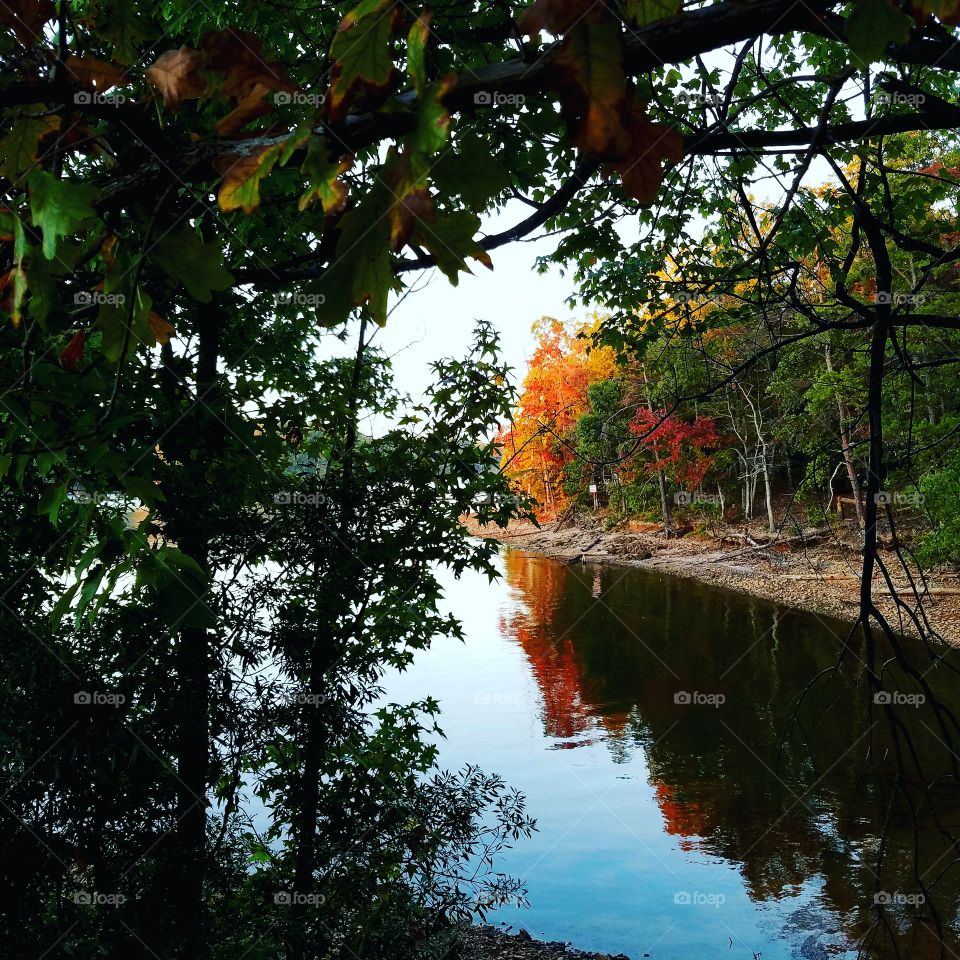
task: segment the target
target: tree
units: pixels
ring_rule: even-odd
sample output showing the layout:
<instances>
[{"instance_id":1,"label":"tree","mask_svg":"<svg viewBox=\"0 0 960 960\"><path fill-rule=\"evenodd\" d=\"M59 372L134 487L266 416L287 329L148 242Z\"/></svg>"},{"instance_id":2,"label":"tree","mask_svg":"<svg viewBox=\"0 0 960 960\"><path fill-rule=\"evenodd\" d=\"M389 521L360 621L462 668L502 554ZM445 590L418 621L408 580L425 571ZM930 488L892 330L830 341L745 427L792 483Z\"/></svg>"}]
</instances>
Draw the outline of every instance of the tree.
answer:
<instances>
[{"instance_id":1,"label":"tree","mask_svg":"<svg viewBox=\"0 0 960 960\"><path fill-rule=\"evenodd\" d=\"M363 409L383 409L385 383L366 380L367 327L383 323L408 274L435 266L454 283L471 260L489 266L491 252L545 227L561 234L554 259L572 265L579 297L608 307L607 342L620 350L642 343L659 325L637 309L663 295L664 250L676 260L676 284L733 297L773 326L777 344L842 329L868 338L863 590L859 625L870 645L876 628L893 633L871 601L879 496L886 477L882 378L894 347L904 374L918 373L909 334L960 326L949 296L927 312L894 300L895 248L919 260L911 297L952 271L957 241L935 223L918 224L918 181L955 188L942 148L921 159L892 134L957 128L955 4L768 0L692 7L537 0L516 19L508 6L441 0L428 13L387 0L340 3L227 4L216 12L178 0L160 7L135 0L12 0L2 7L0 166L5 200L0 222L3 398L0 462L11 531L3 549L20 575L7 595L12 636L36 636L74 671L114 692L116 676L128 678L148 738L139 746L86 738L74 753L104 762L80 778L78 797L111 769L148 770L117 809L78 815L63 836L89 826L91 842L116 844L128 820L157 859L137 882L160 893L130 921L171 952L197 959L210 952L215 911L228 931L230 899L212 895L215 874L229 890L245 876L240 856L228 858L229 875L212 871L210 796L230 805L252 761L232 697L235 662L247 670L269 650L307 697L372 624L357 613L379 596L396 645L423 639L398 606L399 560L429 625L435 592L423 565L441 553L469 563L452 511L472 504L478 477L444 454L450 475L419 465L408 437L363 443L358 418ZM277 808L292 832L279 870L285 882L318 881L324 849L315 821L325 762L356 772L360 794L370 759L351 767L333 736L370 693L338 677L337 708L294 717L265 756L285 787ZM486 337L455 387L439 383L432 409L475 435L492 428L500 381L488 367ZM304 495L333 497L296 539L269 506L283 474L301 442L318 458ZM34 878L52 905L71 870L54 837L41 833L52 852ZM837 201L820 205L801 186L815 156L823 156L841 183ZM316 367L323 328L359 344L337 377ZM820 245L830 283L815 304L804 296L802 255ZM764 221L749 193L770 155L783 187ZM481 216L516 199L532 209L510 229L480 237ZM314 932L300 903L281 935L292 958ZM466 441L439 425L421 453L466 449ZM138 950L120 920L105 933L111 950ZM875 274L874 300L852 284L855 261ZM422 482L411 510L409 480L389 471L394 455ZM268 564L296 560L273 597ZM805 328L781 338L776 318L789 309ZM18 752L18 773L36 770L33 740ZM39 788L16 808L21 819L49 799ZM841 219L853 223L846 251L831 236ZM262 596L276 618L264 627L253 616ZM717 50L729 54L724 72L703 58ZM703 236L693 237L694 210L709 221ZM148 513L136 527L123 518L133 507ZM418 547L412 517L430 526ZM42 812L73 810L74 796ZM616 229L629 216L640 236ZM51 937L70 926L53 916ZM863 117L846 106L859 93ZM501 481L481 472L487 491ZM25 676L43 673L31 658Z\"/></svg>"}]
</instances>

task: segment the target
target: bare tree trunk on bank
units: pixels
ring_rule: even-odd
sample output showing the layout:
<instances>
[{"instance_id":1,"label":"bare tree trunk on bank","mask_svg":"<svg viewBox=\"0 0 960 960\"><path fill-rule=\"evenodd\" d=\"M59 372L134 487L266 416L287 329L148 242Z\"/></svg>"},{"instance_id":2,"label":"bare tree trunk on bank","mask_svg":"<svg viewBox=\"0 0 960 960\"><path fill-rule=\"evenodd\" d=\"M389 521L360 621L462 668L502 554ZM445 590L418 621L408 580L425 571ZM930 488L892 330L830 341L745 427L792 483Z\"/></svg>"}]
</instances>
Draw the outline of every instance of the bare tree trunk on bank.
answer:
<instances>
[{"instance_id":1,"label":"bare tree trunk on bank","mask_svg":"<svg viewBox=\"0 0 960 960\"><path fill-rule=\"evenodd\" d=\"M850 437L850 426L851 420L848 407L840 389L836 389L835 393L837 401L840 421L840 440L843 459L845 464L854 502L857 520L859 529L865 530L864 506L862 500L862 490L855 465ZM829 373L834 373L832 362L831 349L829 342L825 347L825 357L826 367Z\"/></svg>"},{"instance_id":2,"label":"bare tree trunk on bank","mask_svg":"<svg viewBox=\"0 0 960 960\"><path fill-rule=\"evenodd\" d=\"M666 476L662 469L657 469L657 475L664 534L669 535L672 527L672 515L668 496ZM643 378L648 411L652 414L654 411L645 364L641 364Z\"/></svg>"}]
</instances>

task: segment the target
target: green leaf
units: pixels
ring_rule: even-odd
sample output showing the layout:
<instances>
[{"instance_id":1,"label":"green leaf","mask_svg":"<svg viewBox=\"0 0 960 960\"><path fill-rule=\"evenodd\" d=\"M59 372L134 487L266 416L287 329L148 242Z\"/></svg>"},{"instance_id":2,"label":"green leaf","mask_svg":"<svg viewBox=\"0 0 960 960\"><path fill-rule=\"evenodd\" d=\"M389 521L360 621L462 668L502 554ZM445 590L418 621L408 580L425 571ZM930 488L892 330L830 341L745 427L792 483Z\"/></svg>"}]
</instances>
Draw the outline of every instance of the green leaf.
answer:
<instances>
[{"instance_id":1,"label":"green leaf","mask_svg":"<svg viewBox=\"0 0 960 960\"><path fill-rule=\"evenodd\" d=\"M680 11L681 3L677 0L625 0L625 10L628 18L634 25L639 27L675 15Z\"/></svg>"},{"instance_id":2,"label":"green leaf","mask_svg":"<svg viewBox=\"0 0 960 960\"><path fill-rule=\"evenodd\" d=\"M34 225L43 231L43 254L49 261L55 257L58 240L74 233L98 219L93 205L98 195L98 190L90 184L82 184L67 180L61 180L42 170L37 170L29 177L29 187L31 210Z\"/></svg>"},{"instance_id":3,"label":"green leaf","mask_svg":"<svg viewBox=\"0 0 960 960\"><path fill-rule=\"evenodd\" d=\"M37 509L37 515L42 516L47 515L52 525L56 526L58 516L60 507L66 498L67 492L67 487L63 483L58 485L47 487L41 497Z\"/></svg>"},{"instance_id":4,"label":"green leaf","mask_svg":"<svg viewBox=\"0 0 960 960\"><path fill-rule=\"evenodd\" d=\"M152 250L150 256L160 268L172 278L182 283L191 297L199 302L210 302L213 292L230 288L235 278L224 268L222 251L217 244L204 244L194 229L187 227L163 237Z\"/></svg>"},{"instance_id":5,"label":"green leaf","mask_svg":"<svg viewBox=\"0 0 960 960\"><path fill-rule=\"evenodd\" d=\"M392 82L395 71L390 43L392 27L394 0L365 0L343 18L331 44L330 57L333 62L329 103L331 119L341 120L358 92L378 93L386 91Z\"/></svg>"},{"instance_id":6,"label":"green leaf","mask_svg":"<svg viewBox=\"0 0 960 960\"><path fill-rule=\"evenodd\" d=\"M0 175L11 181L15 186L33 169L40 156L40 143L43 138L59 129L60 117L56 115L34 116L46 113L48 108L42 104L34 104L21 108L22 112L13 122L7 135L0 140Z\"/></svg>"},{"instance_id":7,"label":"green leaf","mask_svg":"<svg viewBox=\"0 0 960 960\"><path fill-rule=\"evenodd\" d=\"M868 62L883 59L889 43L906 43L910 38L913 21L910 16L889 0L857 0L845 22L845 33L851 49L861 60Z\"/></svg>"},{"instance_id":8,"label":"green leaf","mask_svg":"<svg viewBox=\"0 0 960 960\"><path fill-rule=\"evenodd\" d=\"M458 211L440 216L430 224L420 223L414 235L414 242L426 248L434 257L440 270L445 274L452 285L457 286L460 272L471 272L465 261L467 257L475 258L492 270L492 266L489 256L474 238L480 226L480 217L467 211Z\"/></svg>"},{"instance_id":9,"label":"green leaf","mask_svg":"<svg viewBox=\"0 0 960 960\"><path fill-rule=\"evenodd\" d=\"M425 55L430 33L429 25L431 16L430 11L424 11L414 23L408 36L407 63L407 71L414 84L415 91L418 97L422 96L427 83L426 74Z\"/></svg>"}]
</instances>

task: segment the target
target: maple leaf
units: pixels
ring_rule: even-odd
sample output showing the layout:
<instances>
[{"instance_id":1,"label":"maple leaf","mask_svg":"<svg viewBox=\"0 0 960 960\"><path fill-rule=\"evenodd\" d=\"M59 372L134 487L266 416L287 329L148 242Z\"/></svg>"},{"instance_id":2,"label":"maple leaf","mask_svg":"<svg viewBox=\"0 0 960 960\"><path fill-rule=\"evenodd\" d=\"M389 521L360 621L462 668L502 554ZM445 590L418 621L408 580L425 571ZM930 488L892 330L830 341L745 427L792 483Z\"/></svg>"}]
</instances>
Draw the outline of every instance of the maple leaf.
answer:
<instances>
[{"instance_id":1,"label":"maple leaf","mask_svg":"<svg viewBox=\"0 0 960 960\"><path fill-rule=\"evenodd\" d=\"M353 100L362 93L379 95L385 93L393 83L397 72L391 55L390 40L396 24L395 0L365 0L341 20L330 47L330 55L333 65L331 75L330 94L327 104L330 120L335 121L342 119Z\"/></svg>"},{"instance_id":2,"label":"maple leaf","mask_svg":"<svg viewBox=\"0 0 960 960\"><path fill-rule=\"evenodd\" d=\"M31 176L29 182L30 201L33 223L43 231L42 251L45 258L54 259L58 241L98 218L93 204L99 193L93 185L61 180L42 170L37 170Z\"/></svg>"},{"instance_id":3,"label":"maple leaf","mask_svg":"<svg viewBox=\"0 0 960 960\"><path fill-rule=\"evenodd\" d=\"M430 11L424 11L414 23L408 36L407 55L407 71L413 82L417 96L421 96L427 83L426 74L425 56L430 34L430 23L431 15Z\"/></svg>"},{"instance_id":4,"label":"maple leaf","mask_svg":"<svg viewBox=\"0 0 960 960\"><path fill-rule=\"evenodd\" d=\"M311 137L301 170L309 185L298 201L298 208L302 211L319 199L325 214L339 213L344 207L348 196L348 186L341 178L352 166L352 157L339 159L330 156L328 144L320 137Z\"/></svg>"},{"instance_id":5,"label":"maple leaf","mask_svg":"<svg viewBox=\"0 0 960 960\"><path fill-rule=\"evenodd\" d=\"M415 172L410 150L405 150L388 158L387 183L394 195L389 211L390 235L389 239L391 250L398 251L408 242L419 220L429 221L433 219L435 213L432 199L424 177Z\"/></svg>"},{"instance_id":6,"label":"maple leaf","mask_svg":"<svg viewBox=\"0 0 960 960\"><path fill-rule=\"evenodd\" d=\"M166 107L177 112L185 101L199 98L207 92L208 82L202 71L204 60L203 55L197 50L184 46L177 50L166 51L146 70L146 77L149 82L160 94Z\"/></svg>"},{"instance_id":7,"label":"maple leaf","mask_svg":"<svg viewBox=\"0 0 960 960\"><path fill-rule=\"evenodd\" d=\"M212 292L226 289L234 283L234 277L224 268L222 249L216 244L204 244L194 229L186 227L179 231L165 235L151 250L150 256L162 270L175 280L183 284L189 295L198 301L206 303L212 299Z\"/></svg>"},{"instance_id":8,"label":"maple leaf","mask_svg":"<svg viewBox=\"0 0 960 960\"><path fill-rule=\"evenodd\" d=\"M65 65L68 73L78 84L86 89L101 92L123 83L125 78L125 73L124 69L110 62L91 57L79 57L71 55L66 58Z\"/></svg>"},{"instance_id":9,"label":"maple leaf","mask_svg":"<svg viewBox=\"0 0 960 960\"><path fill-rule=\"evenodd\" d=\"M59 354L59 361L61 366L65 369L72 372L76 371L78 364L82 357L84 352L86 336L84 331L81 330L72 338L68 344Z\"/></svg>"},{"instance_id":10,"label":"maple leaf","mask_svg":"<svg viewBox=\"0 0 960 960\"><path fill-rule=\"evenodd\" d=\"M595 159L617 160L631 147L631 137L628 128L630 91L624 70L620 24L610 16L581 22L569 32L551 69L553 84L560 95L562 111L570 129L572 143Z\"/></svg>"},{"instance_id":11,"label":"maple leaf","mask_svg":"<svg viewBox=\"0 0 960 960\"><path fill-rule=\"evenodd\" d=\"M41 35L43 24L56 17L56 8L51 0L3 0L0 4L0 23L13 30L18 40L26 47L32 46Z\"/></svg>"},{"instance_id":12,"label":"maple leaf","mask_svg":"<svg viewBox=\"0 0 960 960\"><path fill-rule=\"evenodd\" d=\"M629 130L631 139L631 147L624 157L608 165L609 169L620 173L625 192L645 205L654 202L661 183L663 159L677 164L683 158L683 139L679 133L666 125L650 121L646 115L646 104L639 102L632 107Z\"/></svg>"},{"instance_id":13,"label":"maple leaf","mask_svg":"<svg viewBox=\"0 0 960 960\"><path fill-rule=\"evenodd\" d=\"M205 68L223 74L224 78L220 89L225 95L239 101L247 99L252 90L259 85L267 90L293 92L297 91L297 86L290 81L284 67L277 61L269 61L263 56L261 40L253 33L232 28L220 31L209 31L200 38L200 49L204 56Z\"/></svg>"},{"instance_id":14,"label":"maple leaf","mask_svg":"<svg viewBox=\"0 0 960 960\"><path fill-rule=\"evenodd\" d=\"M491 258L475 238L480 226L480 217L468 211L456 211L439 216L432 223L419 222L414 233L414 242L430 251L439 267L453 286L457 286L460 272L472 273L466 262L466 258L476 259L489 269L493 269Z\"/></svg>"},{"instance_id":15,"label":"maple leaf","mask_svg":"<svg viewBox=\"0 0 960 960\"><path fill-rule=\"evenodd\" d=\"M273 105L265 101L266 95L271 92L271 88L257 81L247 93L238 99L236 107L225 117L220 119L214 126L215 132L222 137L230 137L239 132L244 125L252 120L265 115L271 111Z\"/></svg>"},{"instance_id":16,"label":"maple leaf","mask_svg":"<svg viewBox=\"0 0 960 960\"><path fill-rule=\"evenodd\" d=\"M912 18L891 0L857 0L845 22L845 34L851 50L863 61L868 62L882 59L890 43L904 43L909 40L913 23Z\"/></svg>"},{"instance_id":17,"label":"maple leaf","mask_svg":"<svg viewBox=\"0 0 960 960\"><path fill-rule=\"evenodd\" d=\"M517 18L517 26L522 34L533 36L544 30L557 35L565 33L589 15L597 6L596 0L537 0Z\"/></svg>"},{"instance_id":18,"label":"maple leaf","mask_svg":"<svg viewBox=\"0 0 960 960\"><path fill-rule=\"evenodd\" d=\"M936 17L940 22L949 26L957 26L960 22L960 0L920 0L912 5L912 10L917 21L922 25L932 16Z\"/></svg>"},{"instance_id":19,"label":"maple leaf","mask_svg":"<svg viewBox=\"0 0 960 960\"><path fill-rule=\"evenodd\" d=\"M276 144L238 155L231 154L217 159L213 165L224 177L218 195L218 202L221 209L226 212L239 209L248 214L252 213L260 204L259 184L272 170L282 150L282 144Z\"/></svg>"},{"instance_id":20,"label":"maple leaf","mask_svg":"<svg viewBox=\"0 0 960 960\"><path fill-rule=\"evenodd\" d=\"M16 184L35 167L41 156L41 147L45 140L60 129L61 119L57 114L46 115L47 107L41 104L35 104L24 108L24 114L42 114L31 116L21 115L15 119L8 134L0 140L0 175Z\"/></svg>"},{"instance_id":21,"label":"maple leaf","mask_svg":"<svg viewBox=\"0 0 960 960\"><path fill-rule=\"evenodd\" d=\"M682 0L625 0L625 11L627 16L634 25L640 27L677 14L682 6Z\"/></svg>"}]
</instances>

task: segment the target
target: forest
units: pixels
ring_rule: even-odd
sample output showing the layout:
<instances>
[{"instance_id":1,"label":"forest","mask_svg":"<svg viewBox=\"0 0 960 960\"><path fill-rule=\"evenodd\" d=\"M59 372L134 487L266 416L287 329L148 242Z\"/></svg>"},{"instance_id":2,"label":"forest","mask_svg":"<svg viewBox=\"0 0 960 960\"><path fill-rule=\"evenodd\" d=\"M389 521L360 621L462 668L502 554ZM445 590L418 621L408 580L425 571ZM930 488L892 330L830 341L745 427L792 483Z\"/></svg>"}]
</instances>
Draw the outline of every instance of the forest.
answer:
<instances>
[{"instance_id":1,"label":"forest","mask_svg":"<svg viewBox=\"0 0 960 960\"><path fill-rule=\"evenodd\" d=\"M957 949L957 900L949 886L960 860L960 721L947 683L957 669L924 579L960 562L960 395L954 379L960 339L960 56L958 0L261 0L0 0L0 685L0 932L8 958L375 960L471 955L469 930L528 897L510 856L535 837L538 814L517 784L472 761L447 765L442 705L432 691L394 703L388 686L449 640L469 649L472 626L447 603L451 581L493 584L515 569L491 532L584 518L608 524L649 523L666 543L737 530L744 544L843 535L855 559L855 601L828 656L818 647L794 708L728 727L740 738L799 735L811 755L786 758L791 785L820 772L814 746L842 744L852 796L819 840L856 845L845 861L872 863L871 898L851 929L858 954L948 956ZM503 326L533 317L476 317L466 349L434 358L425 381L408 390L377 337L426 276L461 291L536 242L539 268L562 277L570 317L540 319L528 371L513 369L502 349ZM832 738L806 737L808 694L838 676L860 711ZM681 753L649 743L650 781L712 745L718 723L685 726ZM671 663L714 661L670 642L643 667L659 685L682 682ZM689 790L733 786L744 765L707 758ZM726 831L724 857L748 834L702 816L703 831ZM684 706L685 688L662 688L667 706Z\"/></svg>"}]
</instances>

